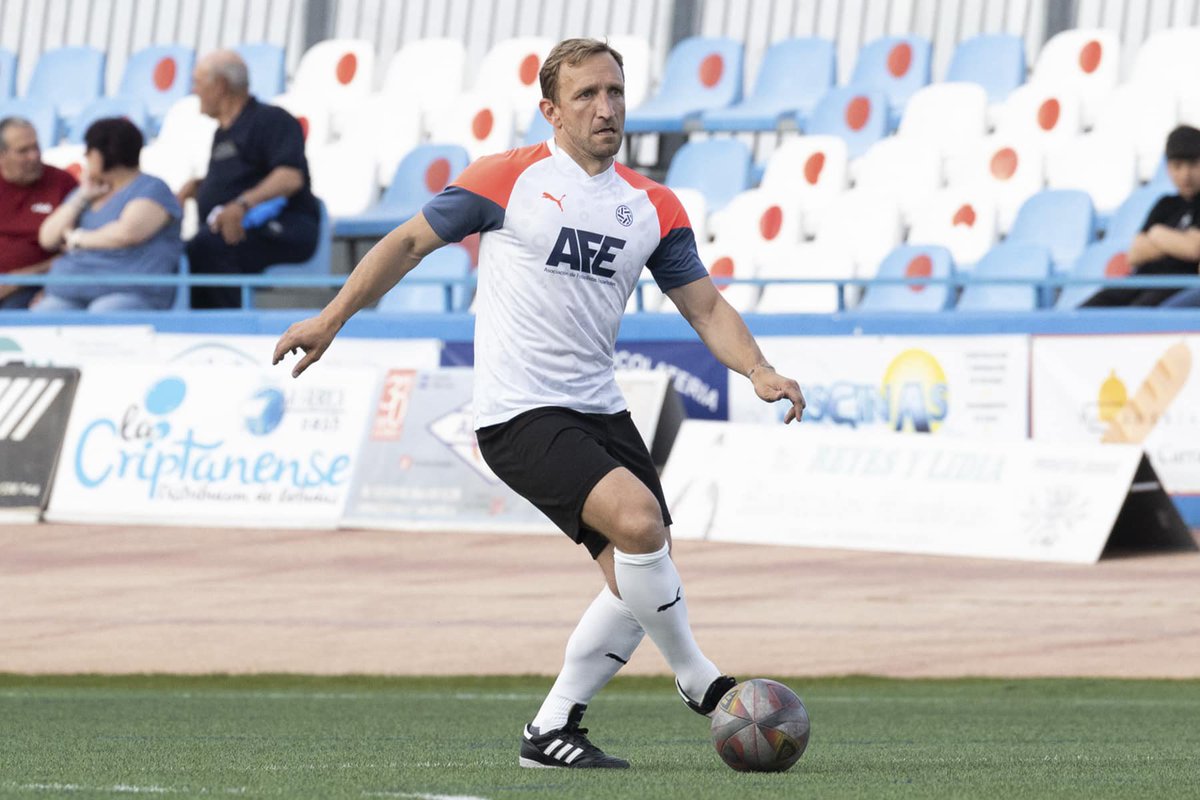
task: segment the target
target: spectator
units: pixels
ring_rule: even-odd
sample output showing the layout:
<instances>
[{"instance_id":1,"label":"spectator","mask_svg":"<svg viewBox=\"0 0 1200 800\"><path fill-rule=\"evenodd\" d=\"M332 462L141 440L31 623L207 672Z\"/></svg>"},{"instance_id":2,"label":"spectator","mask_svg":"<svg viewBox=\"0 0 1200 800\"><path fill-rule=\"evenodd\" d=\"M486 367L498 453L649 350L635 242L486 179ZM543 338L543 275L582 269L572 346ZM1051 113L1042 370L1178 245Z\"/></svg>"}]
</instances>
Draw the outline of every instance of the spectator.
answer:
<instances>
[{"instance_id":1,"label":"spectator","mask_svg":"<svg viewBox=\"0 0 1200 800\"><path fill-rule=\"evenodd\" d=\"M272 264L301 262L312 256L318 240L319 209L311 190L301 124L285 110L261 103L249 94L247 65L231 51L216 51L199 60L193 80L203 113L218 120L207 175L202 181L191 181L179 193L180 202L194 196L199 207L200 231L186 246L192 273L202 274L257 274ZM191 298L193 308L236 308L241 305L238 287L193 287ZM288 199L272 219L248 229L244 219L248 210L278 198Z\"/></svg>"},{"instance_id":2,"label":"spectator","mask_svg":"<svg viewBox=\"0 0 1200 800\"><path fill-rule=\"evenodd\" d=\"M1179 126L1169 134L1166 145L1167 173L1178 193L1161 198L1151 211L1141 231L1135 238L1128 252L1132 275L1141 276L1166 275L1196 275L1200 264L1200 130L1189 126ZM1102 290L1083 303L1084 307L1136 306L1156 306L1169 302L1182 292L1179 288L1128 289L1115 287Z\"/></svg>"},{"instance_id":3,"label":"spectator","mask_svg":"<svg viewBox=\"0 0 1200 800\"><path fill-rule=\"evenodd\" d=\"M41 224L39 240L44 249L64 249L66 253L54 259L49 272L51 276L99 276L107 274L170 274L177 270L182 248L180 233L181 207L163 180L143 173L138 169L143 136L135 125L123 117L97 120L85 132L85 175L81 186ZM117 311L162 309L170 307L176 289L169 286L129 286L50 283L30 308L36 311Z\"/></svg>"},{"instance_id":4,"label":"spectator","mask_svg":"<svg viewBox=\"0 0 1200 800\"><path fill-rule=\"evenodd\" d=\"M42 163L35 127L28 121L18 117L0 118L0 273L17 274L39 274L49 270L53 254L39 246L38 231L43 221L79 184L68 172ZM38 289L30 286L0 285L0 309L25 309Z\"/></svg>"}]
</instances>

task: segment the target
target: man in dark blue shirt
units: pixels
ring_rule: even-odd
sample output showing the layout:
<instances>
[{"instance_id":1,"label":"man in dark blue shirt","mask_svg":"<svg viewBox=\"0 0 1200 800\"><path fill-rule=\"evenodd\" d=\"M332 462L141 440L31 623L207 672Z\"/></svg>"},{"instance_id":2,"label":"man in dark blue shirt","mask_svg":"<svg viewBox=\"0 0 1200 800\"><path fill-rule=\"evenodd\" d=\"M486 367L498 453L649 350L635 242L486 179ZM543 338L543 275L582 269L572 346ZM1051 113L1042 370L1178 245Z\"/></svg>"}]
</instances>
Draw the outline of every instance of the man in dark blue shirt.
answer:
<instances>
[{"instance_id":1,"label":"man in dark blue shirt","mask_svg":"<svg viewBox=\"0 0 1200 800\"><path fill-rule=\"evenodd\" d=\"M285 110L261 103L249 94L248 68L233 51L216 51L198 61L193 82L203 112L219 122L205 179L191 182L180 191L180 200L195 197L202 226L186 248L191 272L203 274L256 274L272 264L301 262L309 258L317 247L319 210L311 189L301 124ZM192 287L192 308L240 308L240 288L223 287ZM247 221L247 211L270 201L276 201L261 208Z\"/></svg>"}]
</instances>

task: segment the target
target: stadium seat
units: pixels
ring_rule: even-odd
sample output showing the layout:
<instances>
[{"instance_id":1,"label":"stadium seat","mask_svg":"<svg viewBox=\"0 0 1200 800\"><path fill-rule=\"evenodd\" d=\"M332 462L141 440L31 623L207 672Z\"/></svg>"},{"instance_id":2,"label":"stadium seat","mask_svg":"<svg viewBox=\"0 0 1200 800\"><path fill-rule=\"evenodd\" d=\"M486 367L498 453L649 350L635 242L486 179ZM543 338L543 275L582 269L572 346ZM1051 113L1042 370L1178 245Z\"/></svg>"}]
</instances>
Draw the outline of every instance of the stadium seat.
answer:
<instances>
[{"instance_id":1,"label":"stadium seat","mask_svg":"<svg viewBox=\"0 0 1200 800\"><path fill-rule=\"evenodd\" d=\"M422 131L427 132L433 117L451 105L465 89L466 53L464 44L459 39L445 38L426 38L409 41L392 57L388 65L378 97L378 101L406 105L405 111L414 111L421 116ZM419 74L420 80L412 79Z\"/></svg>"},{"instance_id":2,"label":"stadium seat","mask_svg":"<svg viewBox=\"0 0 1200 800\"><path fill-rule=\"evenodd\" d=\"M325 203L318 197L319 217L319 230L317 246L312 256L307 261L291 264L279 264L266 267L262 274L271 277L279 278L328 275L331 269L332 231L332 221Z\"/></svg>"},{"instance_id":3,"label":"stadium seat","mask_svg":"<svg viewBox=\"0 0 1200 800\"><path fill-rule=\"evenodd\" d=\"M1100 29L1072 29L1058 32L1044 44L1029 79L1031 84L1048 87L1077 96L1081 102L1081 117L1084 127L1093 125L1101 99L1117 85L1120 54L1120 35L1115 31Z\"/></svg>"},{"instance_id":4,"label":"stadium seat","mask_svg":"<svg viewBox=\"0 0 1200 800\"><path fill-rule=\"evenodd\" d=\"M40 147L44 151L54 147L58 140L57 131L57 116L54 106L48 102L32 98L14 99L0 100L0 118L10 116L18 116L27 120L34 126Z\"/></svg>"},{"instance_id":5,"label":"stadium seat","mask_svg":"<svg viewBox=\"0 0 1200 800\"><path fill-rule=\"evenodd\" d=\"M855 278L853 259L846 248L814 242L810 242L765 252L759 259L758 278L824 279L837 280ZM755 311L761 313L833 313L839 311L837 284L769 284L764 285ZM858 293L851 287L847 287L845 299L849 307Z\"/></svg>"},{"instance_id":6,"label":"stadium seat","mask_svg":"<svg viewBox=\"0 0 1200 800\"><path fill-rule=\"evenodd\" d=\"M866 312L937 312L949 308L953 302L953 294L949 283L933 284L915 282L911 283L871 283L866 286L864 295L856 310ZM891 251L879 266L875 279L889 280L926 278L946 280L954 276L953 261L948 250L940 247L903 245Z\"/></svg>"},{"instance_id":7,"label":"stadium seat","mask_svg":"<svg viewBox=\"0 0 1200 800\"><path fill-rule=\"evenodd\" d=\"M691 225L697 243L701 244L708 241L710 237L707 200L703 192L697 189L681 187L673 187L672 191L680 203Z\"/></svg>"},{"instance_id":8,"label":"stadium seat","mask_svg":"<svg viewBox=\"0 0 1200 800\"><path fill-rule=\"evenodd\" d=\"M66 171L78 179L82 176L85 166L85 150L82 144L64 143L42 150L42 162Z\"/></svg>"},{"instance_id":9,"label":"stadium seat","mask_svg":"<svg viewBox=\"0 0 1200 800\"><path fill-rule=\"evenodd\" d=\"M850 168L856 189L887 194L895 198L903 213L906 222L910 222L917 211L943 184L943 168L941 155L936 145L918 138L892 136L879 141Z\"/></svg>"},{"instance_id":10,"label":"stadium seat","mask_svg":"<svg viewBox=\"0 0 1200 800\"><path fill-rule=\"evenodd\" d=\"M713 215L710 221L717 243L730 236L750 242L759 252L772 249L785 248L799 244L802 237L801 212L795 198L777 196L763 189L750 189L739 193L720 211Z\"/></svg>"},{"instance_id":11,"label":"stadium seat","mask_svg":"<svg viewBox=\"0 0 1200 800\"><path fill-rule=\"evenodd\" d=\"M233 48L246 63L249 75L250 93L261 101L268 102L273 98L283 93L285 89L285 50L278 45L267 43L252 43L239 45Z\"/></svg>"},{"instance_id":12,"label":"stadium seat","mask_svg":"<svg viewBox=\"0 0 1200 800\"><path fill-rule=\"evenodd\" d=\"M810 135L821 135L836 136L846 141L849 159L854 159L866 152L873 144L888 134L887 102L884 95L877 92L866 92L851 88L835 88L826 93L818 103L811 117L807 130Z\"/></svg>"},{"instance_id":13,"label":"stadium seat","mask_svg":"<svg viewBox=\"0 0 1200 800\"><path fill-rule=\"evenodd\" d=\"M538 108L530 117L520 144L524 146L535 144L553 138L554 134L553 127Z\"/></svg>"},{"instance_id":14,"label":"stadium seat","mask_svg":"<svg viewBox=\"0 0 1200 800\"><path fill-rule=\"evenodd\" d=\"M701 259L726 301L741 313L751 311L757 303L762 290L759 285L736 285L720 282L721 278L742 279L752 279L757 277L757 260L753 243L745 240L727 239L723 241L700 246L698 250ZM658 309L662 311L674 311L673 303L665 303Z\"/></svg>"},{"instance_id":15,"label":"stadium seat","mask_svg":"<svg viewBox=\"0 0 1200 800\"><path fill-rule=\"evenodd\" d=\"M374 46L370 41L358 39L328 39L316 43L302 55L289 89L291 93L321 98L333 104L339 103L350 97L360 97L369 94L374 76L375 58Z\"/></svg>"},{"instance_id":16,"label":"stadium seat","mask_svg":"<svg viewBox=\"0 0 1200 800\"><path fill-rule=\"evenodd\" d=\"M961 82L957 83L938 83L918 89L910 98L896 134L903 138L918 139L935 146L940 155L944 155L953 148L967 141L980 138L987 132L987 96L985 90L975 83Z\"/></svg>"},{"instance_id":17,"label":"stadium seat","mask_svg":"<svg viewBox=\"0 0 1200 800\"><path fill-rule=\"evenodd\" d=\"M869 42L860 50L853 73L847 85L861 91L878 92L885 96L888 106L888 131L895 130L911 95L931 81L931 45L928 39L918 36L900 37L883 37Z\"/></svg>"},{"instance_id":18,"label":"stadium seat","mask_svg":"<svg viewBox=\"0 0 1200 800\"><path fill-rule=\"evenodd\" d=\"M1177 98L1195 95L1195 76L1200 74L1200 27L1168 27L1155 31L1147 36L1138 49L1128 79L1128 84L1169 91Z\"/></svg>"},{"instance_id":19,"label":"stadium seat","mask_svg":"<svg viewBox=\"0 0 1200 800\"><path fill-rule=\"evenodd\" d=\"M307 155L312 192L323 200L330 215L335 219L356 215L366 210L378 197L376 174L377 164L372 151L353 142L339 142L310 150Z\"/></svg>"},{"instance_id":20,"label":"stadium seat","mask_svg":"<svg viewBox=\"0 0 1200 800\"><path fill-rule=\"evenodd\" d=\"M1083 191L1066 189L1048 189L1033 195L1021 207L1005 241L1042 245L1048 249L1056 272L1066 271L1092 240L1096 227L1093 207L1090 197Z\"/></svg>"},{"instance_id":21,"label":"stadium seat","mask_svg":"<svg viewBox=\"0 0 1200 800\"><path fill-rule=\"evenodd\" d=\"M848 153L846 143L838 137L813 135L790 138L772 152L767 162L760 185L762 191L780 199L790 198L801 212L804 233L810 236L815 235L821 209L829 199L845 190L848 180Z\"/></svg>"},{"instance_id":22,"label":"stadium seat","mask_svg":"<svg viewBox=\"0 0 1200 800\"><path fill-rule=\"evenodd\" d=\"M501 99L470 93L459 96L453 105L441 112L433 121L430 138L433 142L458 144L466 148L472 159L506 150L511 146L513 139L513 108Z\"/></svg>"},{"instance_id":23,"label":"stadium seat","mask_svg":"<svg viewBox=\"0 0 1200 800\"><path fill-rule=\"evenodd\" d=\"M793 38L776 42L769 47L763 58L750 96L732 106L707 111L702 114L702 127L708 131L771 131L779 129L803 128L821 96L834 85L836 76L836 59L833 41L819 38Z\"/></svg>"},{"instance_id":24,"label":"stadium seat","mask_svg":"<svg viewBox=\"0 0 1200 800\"><path fill-rule=\"evenodd\" d=\"M1150 212L1161 198L1174 192L1172 187L1151 183L1133 190L1112 215L1105 229L1105 240L1117 242L1128 248L1135 236L1141 231Z\"/></svg>"},{"instance_id":25,"label":"stadium seat","mask_svg":"<svg viewBox=\"0 0 1200 800\"><path fill-rule=\"evenodd\" d=\"M1123 141L1135 150L1137 161L1137 178L1149 182L1163 156L1166 138L1179 120L1179 102L1169 87L1131 84L1122 84L1103 99L1097 111L1092 134Z\"/></svg>"},{"instance_id":26,"label":"stadium seat","mask_svg":"<svg viewBox=\"0 0 1200 800\"><path fill-rule=\"evenodd\" d=\"M414 108L381 95L372 95L352 101L343 107L338 117L341 133L338 144L351 144L372 154L377 166L376 180L379 186L386 186L391 179L401 159L422 141L421 115L414 112Z\"/></svg>"},{"instance_id":27,"label":"stadium seat","mask_svg":"<svg viewBox=\"0 0 1200 800\"><path fill-rule=\"evenodd\" d=\"M0 102L16 96L16 84L17 64L16 55L8 49L0 48Z\"/></svg>"},{"instance_id":28,"label":"stadium seat","mask_svg":"<svg viewBox=\"0 0 1200 800\"><path fill-rule=\"evenodd\" d=\"M117 96L113 97L100 98L87 105L74 119L70 120L65 141L70 144L82 144L87 129L96 121L104 118L125 117L141 130L146 141L150 139L147 129L147 111L144 101L139 98L131 96Z\"/></svg>"},{"instance_id":29,"label":"stadium seat","mask_svg":"<svg viewBox=\"0 0 1200 800\"><path fill-rule=\"evenodd\" d=\"M817 225L815 242L843 248L850 254L856 275L862 278L871 278L884 257L902 241L904 226L899 204L893 196L856 189L831 197L822 210Z\"/></svg>"},{"instance_id":30,"label":"stadium seat","mask_svg":"<svg viewBox=\"0 0 1200 800\"><path fill-rule=\"evenodd\" d=\"M57 144L57 139L65 131L66 123L80 114L84 108L103 95L106 54L95 48L84 46L71 46L45 51L37 61L25 96L53 104L57 117L53 140L42 145L48 147Z\"/></svg>"},{"instance_id":31,"label":"stadium seat","mask_svg":"<svg viewBox=\"0 0 1200 800\"><path fill-rule=\"evenodd\" d=\"M687 188L699 190L705 196L707 212L711 214L723 208L738 193L749 187L751 156L748 146L737 139L710 139L685 143L672 158L664 183L672 189Z\"/></svg>"},{"instance_id":32,"label":"stadium seat","mask_svg":"<svg viewBox=\"0 0 1200 800\"><path fill-rule=\"evenodd\" d=\"M1021 205L1031 196L1044 188L1044 168L1042 148L1036 140L1017 136L994 135L966 144L950 153L945 162L947 181L950 187L979 191L993 199L997 207L999 232L1008 232Z\"/></svg>"},{"instance_id":33,"label":"stadium seat","mask_svg":"<svg viewBox=\"0 0 1200 800\"><path fill-rule=\"evenodd\" d=\"M1081 132L1082 128L1080 101L1076 93L1042 85L1027 84L1013 91L996 115L996 133L1036 140L1045 147L1073 138Z\"/></svg>"},{"instance_id":34,"label":"stadium seat","mask_svg":"<svg viewBox=\"0 0 1200 800\"><path fill-rule=\"evenodd\" d=\"M289 92L273 98L270 103L286 110L299 121L304 138L306 154L321 148L333 140L331 107L320 98L312 95L294 94Z\"/></svg>"},{"instance_id":35,"label":"stadium seat","mask_svg":"<svg viewBox=\"0 0 1200 800\"><path fill-rule=\"evenodd\" d=\"M1128 243L1107 238L1090 244L1073 263L1067 277L1074 279L1116 279L1128 276L1131 269L1126 251ZM1069 284L1063 286L1054 307L1058 310L1074 310L1104 287L1098 285L1080 284Z\"/></svg>"},{"instance_id":36,"label":"stadium seat","mask_svg":"<svg viewBox=\"0 0 1200 800\"><path fill-rule=\"evenodd\" d=\"M165 180L173 191L177 191L189 180L203 177L206 173L211 153L213 138L218 123L213 119L201 113L198 97L193 94L185 97L173 104L165 115L157 137L143 148L141 156L142 169Z\"/></svg>"},{"instance_id":37,"label":"stadium seat","mask_svg":"<svg viewBox=\"0 0 1200 800\"><path fill-rule=\"evenodd\" d=\"M906 241L913 245L933 244L945 247L949 250L959 271L969 271L994 245L998 237L996 205L992 199L979 189L949 188L936 192L914 211L911 228Z\"/></svg>"},{"instance_id":38,"label":"stadium seat","mask_svg":"<svg viewBox=\"0 0 1200 800\"><path fill-rule=\"evenodd\" d=\"M1009 34L982 34L963 41L956 46L945 79L949 82L970 82L978 84L986 90L989 105L1001 104L1010 93L1026 81L1026 62L1024 41L1020 36Z\"/></svg>"},{"instance_id":39,"label":"stadium seat","mask_svg":"<svg viewBox=\"0 0 1200 800\"><path fill-rule=\"evenodd\" d=\"M642 36L634 35L618 35L609 37L608 42L622 56L625 87L626 109L633 109L644 103L649 94L658 72L650 42Z\"/></svg>"},{"instance_id":40,"label":"stadium seat","mask_svg":"<svg viewBox=\"0 0 1200 800\"><path fill-rule=\"evenodd\" d=\"M1137 184L1137 159L1132 144L1122 139L1095 133L1081 136L1047 151L1046 164L1047 186L1052 189L1079 189L1090 194L1098 215L1104 220L1121 204Z\"/></svg>"},{"instance_id":41,"label":"stadium seat","mask_svg":"<svg viewBox=\"0 0 1200 800\"><path fill-rule=\"evenodd\" d=\"M1044 304L1038 301L1040 297L1046 296L1045 288L1032 283L1046 280L1050 272L1050 258L1047 250L1043 246L1005 242L989 250L975 266L964 285L956 306L957 311L1000 311L1023 312L1034 311ZM988 283L986 279L1024 279L1031 282L1027 285Z\"/></svg>"},{"instance_id":42,"label":"stadium seat","mask_svg":"<svg viewBox=\"0 0 1200 800\"><path fill-rule=\"evenodd\" d=\"M450 302L448 306L446 285L410 282L406 279L400 281L382 297L376 307L377 311L393 313L437 313L445 311L457 312L464 311L470 303L470 294L467 286L460 284L450 288ZM470 254L461 246L452 244L434 251L421 260L416 269L409 273L410 278L462 281L470 277L472 269Z\"/></svg>"},{"instance_id":43,"label":"stadium seat","mask_svg":"<svg viewBox=\"0 0 1200 800\"><path fill-rule=\"evenodd\" d=\"M681 41L671 50L666 63L664 78L655 95L639 106L627 111L626 133L681 132L699 127L701 114L705 111L729 106L739 101L742 96L744 50L741 42L731 38L691 37Z\"/></svg>"},{"instance_id":44,"label":"stadium seat","mask_svg":"<svg viewBox=\"0 0 1200 800\"><path fill-rule=\"evenodd\" d=\"M470 163L470 156L462 146L425 144L418 146L405 156L395 170L380 201L361 213L337 219L334 229L335 236L351 238L381 237L417 213L434 196L447 186Z\"/></svg>"},{"instance_id":45,"label":"stadium seat","mask_svg":"<svg viewBox=\"0 0 1200 800\"><path fill-rule=\"evenodd\" d=\"M145 48L131 55L125 66L117 96L137 98L144 103L148 119L146 129L151 136L157 135L162 119L173 104L191 92L195 57L195 52L192 48L180 45L164 45Z\"/></svg>"},{"instance_id":46,"label":"stadium seat","mask_svg":"<svg viewBox=\"0 0 1200 800\"><path fill-rule=\"evenodd\" d=\"M537 107L542 95L539 78L539 71L543 62L554 45L554 40L544 37L528 36L503 40L494 44L482 58L472 90L475 95L498 99L514 110L518 133L523 133L528 122L527 111Z\"/></svg>"}]
</instances>

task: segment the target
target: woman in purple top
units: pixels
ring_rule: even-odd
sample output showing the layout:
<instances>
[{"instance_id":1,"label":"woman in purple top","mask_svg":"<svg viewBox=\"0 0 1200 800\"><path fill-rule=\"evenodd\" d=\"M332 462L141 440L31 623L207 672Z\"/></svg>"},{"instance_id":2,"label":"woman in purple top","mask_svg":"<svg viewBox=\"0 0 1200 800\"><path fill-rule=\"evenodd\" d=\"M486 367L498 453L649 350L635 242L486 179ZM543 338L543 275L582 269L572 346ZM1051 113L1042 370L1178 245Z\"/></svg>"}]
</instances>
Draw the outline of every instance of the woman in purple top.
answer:
<instances>
[{"instance_id":1,"label":"woman in purple top","mask_svg":"<svg viewBox=\"0 0 1200 800\"><path fill-rule=\"evenodd\" d=\"M163 180L140 172L139 161L143 138L137 127L123 117L97 120L85 132L86 170L82 185L41 224L38 241L45 249L64 251L51 265L49 275L171 274L177 272L182 248L180 225L183 210ZM165 309L171 306L176 288L168 286L50 283L31 311L120 311Z\"/></svg>"}]
</instances>

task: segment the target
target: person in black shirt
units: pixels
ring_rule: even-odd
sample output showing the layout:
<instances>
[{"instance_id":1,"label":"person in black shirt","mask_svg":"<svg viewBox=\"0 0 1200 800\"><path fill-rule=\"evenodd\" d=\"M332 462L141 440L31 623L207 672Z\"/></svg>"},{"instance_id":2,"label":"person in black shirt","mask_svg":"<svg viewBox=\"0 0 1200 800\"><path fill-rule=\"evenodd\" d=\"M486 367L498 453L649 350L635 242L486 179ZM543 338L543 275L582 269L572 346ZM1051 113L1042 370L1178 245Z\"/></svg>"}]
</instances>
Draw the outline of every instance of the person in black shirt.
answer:
<instances>
[{"instance_id":1,"label":"person in black shirt","mask_svg":"<svg viewBox=\"0 0 1200 800\"><path fill-rule=\"evenodd\" d=\"M1179 126L1167 137L1166 150L1168 176L1179 194L1162 197L1148 215L1141 232L1136 236L1128 252L1129 261L1133 268L1131 274L1141 276L1164 275L1196 275L1200 266L1200 130L1189 126ZM1144 289L1107 288L1099 292L1083 303L1083 307L1128 306L1158 306L1182 293L1180 288Z\"/></svg>"},{"instance_id":2,"label":"person in black shirt","mask_svg":"<svg viewBox=\"0 0 1200 800\"><path fill-rule=\"evenodd\" d=\"M206 178L188 183L179 193L180 202L192 197L196 198L201 224L199 233L186 245L191 272L205 274L255 274L272 264L301 262L312 256L318 242L319 208L311 189L301 124L285 110L259 102L249 94L248 72L244 61L233 51L216 51L199 60L193 77L202 112L218 121ZM192 287L191 307L201 309L241 307L239 287ZM251 216L270 216L267 222L247 227L246 212L273 199Z\"/></svg>"}]
</instances>

